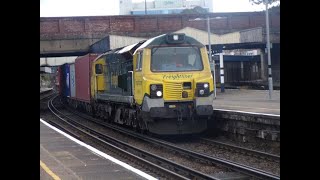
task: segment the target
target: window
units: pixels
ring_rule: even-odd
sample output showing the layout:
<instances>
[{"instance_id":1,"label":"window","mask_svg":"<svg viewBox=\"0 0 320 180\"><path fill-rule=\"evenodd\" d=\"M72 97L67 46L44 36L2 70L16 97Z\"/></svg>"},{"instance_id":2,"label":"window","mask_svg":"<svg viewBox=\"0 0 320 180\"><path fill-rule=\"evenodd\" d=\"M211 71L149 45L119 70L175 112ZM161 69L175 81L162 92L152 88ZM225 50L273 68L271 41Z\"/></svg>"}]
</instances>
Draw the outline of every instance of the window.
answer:
<instances>
[{"instance_id":1,"label":"window","mask_svg":"<svg viewBox=\"0 0 320 180\"><path fill-rule=\"evenodd\" d=\"M138 54L136 67L136 71L141 71L142 69L142 58L143 60L142 56L142 52L139 52Z\"/></svg>"},{"instance_id":2,"label":"window","mask_svg":"<svg viewBox=\"0 0 320 180\"><path fill-rule=\"evenodd\" d=\"M203 66L199 48L197 47L156 47L152 49L151 62L151 71L156 72L169 72L194 71L198 71L203 70Z\"/></svg>"},{"instance_id":3,"label":"window","mask_svg":"<svg viewBox=\"0 0 320 180\"><path fill-rule=\"evenodd\" d=\"M102 64L96 64L95 67L95 73L98 74L102 74L103 70L102 72L103 67L102 69Z\"/></svg>"}]
</instances>

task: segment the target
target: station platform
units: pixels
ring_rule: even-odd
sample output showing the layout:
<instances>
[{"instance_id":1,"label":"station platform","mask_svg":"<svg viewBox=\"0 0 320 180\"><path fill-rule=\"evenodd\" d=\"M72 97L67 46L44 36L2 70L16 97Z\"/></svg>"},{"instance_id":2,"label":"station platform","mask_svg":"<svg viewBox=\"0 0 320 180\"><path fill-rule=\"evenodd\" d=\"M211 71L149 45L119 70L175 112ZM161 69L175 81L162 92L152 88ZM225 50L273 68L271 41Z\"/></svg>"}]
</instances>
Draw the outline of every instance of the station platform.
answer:
<instances>
[{"instance_id":1,"label":"station platform","mask_svg":"<svg viewBox=\"0 0 320 180\"><path fill-rule=\"evenodd\" d=\"M157 179L141 171L106 154L66 134L60 130L52 126L41 119L40 120L40 180L63 179L138 179Z\"/></svg>"},{"instance_id":2,"label":"station platform","mask_svg":"<svg viewBox=\"0 0 320 180\"><path fill-rule=\"evenodd\" d=\"M213 102L213 106L215 110L224 110L237 111L253 113L259 113L269 115L276 115L280 116L280 90L273 90L272 97L271 101L269 98L269 90L262 90L240 89L225 89L225 92L222 93L220 88L217 88L216 98Z\"/></svg>"}]
</instances>

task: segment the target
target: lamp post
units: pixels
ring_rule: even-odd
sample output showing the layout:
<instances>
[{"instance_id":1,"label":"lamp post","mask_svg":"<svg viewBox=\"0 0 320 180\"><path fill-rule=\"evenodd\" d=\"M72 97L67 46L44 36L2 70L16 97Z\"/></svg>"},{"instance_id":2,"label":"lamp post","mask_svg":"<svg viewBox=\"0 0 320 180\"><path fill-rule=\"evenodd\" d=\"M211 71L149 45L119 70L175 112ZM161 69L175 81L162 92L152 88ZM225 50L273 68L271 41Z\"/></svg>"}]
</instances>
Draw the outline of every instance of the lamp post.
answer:
<instances>
[{"instance_id":1,"label":"lamp post","mask_svg":"<svg viewBox=\"0 0 320 180\"><path fill-rule=\"evenodd\" d=\"M209 14L206 19L198 18L191 20L188 21L193 21L206 20L207 22L207 27L208 37L209 59L210 63L213 63L213 72L214 76L213 74L214 82L213 82L214 84L214 96L216 99L216 85L215 68L215 61L213 60L212 59L211 42L210 38L211 36L210 23L210 19L224 19L227 17L219 17L209 18Z\"/></svg>"},{"instance_id":2,"label":"lamp post","mask_svg":"<svg viewBox=\"0 0 320 180\"><path fill-rule=\"evenodd\" d=\"M213 70L214 78L213 76L214 80L214 96L216 99L216 83L215 68L215 61L213 60L212 59L211 43L210 38L211 40L210 35L211 37L210 23L210 19L208 14L207 19L207 23L208 39L209 55L209 59L210 63L213 63Z\"/></svg>"},{"instance_id":3,"label":"lamp post","mask_svg":"<svg viewBox=\"0 0 320 180\"><path fill-rule=\"evenodd\" d=\"M145 1L145 15L147 15L147 7L146 0Z\"/></svg>"},{"instance_id":4,"label":"lamp post","mask_svg":"<svg viewBox=\"0 0 320 180\"><path fill-rule=\"evenodd\" d=\"M272 76L271 65L271 61L270 44L270 40L269 25L269 21L268 4L268 0L265 0L266 8L266 25L267 41L267 45L268 61L268 78L269 94L269 98L271 101L272 97L273 85Z\"/></svg>"}]
</instances>

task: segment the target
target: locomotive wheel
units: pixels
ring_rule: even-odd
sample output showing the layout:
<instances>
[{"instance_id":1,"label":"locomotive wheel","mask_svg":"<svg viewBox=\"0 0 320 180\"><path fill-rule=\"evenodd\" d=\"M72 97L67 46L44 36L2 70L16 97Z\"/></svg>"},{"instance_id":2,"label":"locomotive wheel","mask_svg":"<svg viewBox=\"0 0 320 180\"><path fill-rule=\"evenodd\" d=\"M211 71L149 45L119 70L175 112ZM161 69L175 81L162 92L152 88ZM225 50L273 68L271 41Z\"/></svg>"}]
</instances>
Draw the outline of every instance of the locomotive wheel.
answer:
<instances>
[{"instance_id":1,"label":"locomotive wheel","mask_svg":"<svg viewBox=\"0 0 320 180\"><path fill-rule=\"evenodd\" d=\"M112 119L109 113L107 111L106 116L107 116L106 121L109 123L113 122L112 121Z\"/></svg>"},{"instance_id":2,"label":"locomotive wheel","mask_svg":"<svg viewBox=\"0 0 320 180\"><path fill-rule=\"evenodd\" d=\"M147 132L147 127L145 122L141 119L138 123L141 135L142 134L146 134Z\"/></svg>"},{"instance_id":3,"label":"locomotive wheel","mask_svg":"<svg viewBox=\"0 0 320 180\"><path fill-rule=\"evenodd\" d=\"M138 130L138 126L136 120L137 119L133 119L131 122L131 126L136 133Z\"/></svg>"}]
</instances>

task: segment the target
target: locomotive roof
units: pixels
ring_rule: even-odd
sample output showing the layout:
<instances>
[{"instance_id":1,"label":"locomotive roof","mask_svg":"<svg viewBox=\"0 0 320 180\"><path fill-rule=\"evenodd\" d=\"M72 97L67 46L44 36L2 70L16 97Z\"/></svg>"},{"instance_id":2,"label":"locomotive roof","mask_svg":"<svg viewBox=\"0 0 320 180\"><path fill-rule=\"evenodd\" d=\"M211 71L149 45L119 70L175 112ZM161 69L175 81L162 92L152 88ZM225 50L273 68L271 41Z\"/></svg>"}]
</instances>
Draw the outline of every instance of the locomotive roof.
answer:
<instances>
[{"instance_id":1,"label":"locomotive roof","mask_svg":"<svg viewBox=\"0 0 320 180\"><path fill-rule=\"evenodd\" d=\"M104 56L115 54L120 54L126 56L132 56L140 49L142 49L146 47L156 46L164 44L171 44L167 42L168 38L167 36L173 35L177 35L174 33L167 33L169 34L164 34L154 37L150 39L141 41L138 43L137 43L123 47L118 48L106 51L105 53L99 55L95 60L96 60ZM195 39L182 33L178 35L182 35L184 39L179 43L177 44L186 44L198 46L204 46L204 45Z\"/></svg>"},{"instance_id":2,"label":"locomotive roof","mask_svg":"<svg viewBox=\"0 0 320 180\"><path fill-rule=\"evenodd\" d=\"M169 35L174 35L169 33L167 34L163 34L147 40L139 47L135 50L134 54L140 49L142 49L146 47L155 46L163 44L169 44L166 42L168 34ZM184 44L187 44L199 46L204 46L204 45L195 39L191 37L184 34L183 33L184 37Z\"/></svg>"},{"instance_id":3,"label":"locomotive roof","mask_svg":"<svg viewBox=\"0 0 320 180\"><path fill-rule=\"evenodd\" d=\"M132 48L138 44L139 43L136 43L128 46L126 46L117 52L120 54L127 52L129 52Z\"/></svg>"}]
</instances>

